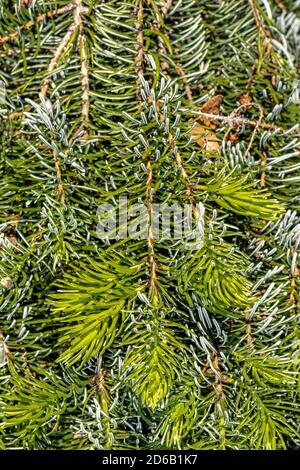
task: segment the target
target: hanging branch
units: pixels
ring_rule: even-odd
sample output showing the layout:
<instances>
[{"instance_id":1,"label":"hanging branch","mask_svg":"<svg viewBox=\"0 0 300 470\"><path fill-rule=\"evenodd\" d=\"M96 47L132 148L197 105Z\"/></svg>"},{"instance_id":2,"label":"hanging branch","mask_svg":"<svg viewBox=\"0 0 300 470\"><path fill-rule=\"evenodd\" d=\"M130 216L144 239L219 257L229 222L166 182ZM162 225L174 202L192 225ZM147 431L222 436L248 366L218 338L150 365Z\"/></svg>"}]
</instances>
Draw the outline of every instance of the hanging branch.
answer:
<instances>
[{"instance_id":1,"label":"hanging branch","mask_svg":"<svg viewBox=\"0 0 300 470\"><path fill-rule=\"evenodd\" d=\"M78 45L81 62L81 74L82 78L81 82L82 88L82 129L86 130L89 120L89 87L88 64L88 60L86 46L86 41L83 29L82 15L88 11L88 8L83 6L81 0L76 0L74 5L73 3L62 8L40 15L33 21L28 22L19 29L28 29L35 24L39 24L46 18L52 17L56 15L64 13L68 11L74 11L74 22L69 27L65 35L60 42L56 49L53 57L49 65L48 70L49 76L55 70L63 53L69 44L77 27L78 29ZM49 86L51 82L51 78L46 78L41 85L41 92L42 96L46 97ZM14 112L8 115L7 119L11 121L23 116L23 111L18 112ZM17 36L18 32L10 33L10 39L15 39ZM0 46L1 44L1 39L6 43L8 36L5 38L0 38Z\"/></svg>"},{"instance_id":2,"label":"hanging branch","mask_svg":"<svg viewBox=\"0 0 300 470\"><path fill-rule=\"evenodd\" d=\"M153 204L154 200L152 186L153 188L153 178L152 157L149 151L147 151L147 160L146 167L147 171L146 190L147 222L147 227L148 231L147 234L148 256L150 267L150 279L149 283L151 299L154 305L158 305L157 282L157 263L155 257L155 241L153 233ZM137 0L136 20L135 25L137 31L136 36L136 42L135 69L137 77L136 81L137 89L136 94L139 108L141 108L142 99L140 91L141 81L140 83L141 78L144 74L143 64L144 56L144 36L143 32L144 14L143 0Z\"/></svg>"},{"instance_id":3,"label":"hanging branch","mask_svg":"<svg viewBox=\"0 0 300 470\"><path fill-rule=\"evenodd\" d=\"M192 194L192 186L188 175L185 169L183 160L174 140L173 135L168 131L168 141L172 149L176 159L176 162L180 171L180 174L186 185L186 193L192 206L193 213L197 218L199 215L199 211L194 198ZM212 353L212 361L214 368L217 372L215 375L215 389L217 394L219 398L223 400L225 396L223 392L222 377L222 373L219 364L218 354ZM186 78L185 73L183 67L180 63L176 63L176 71L178 75L182 81L186 94L189 104L193 107L193 98L192 91ZM166 16L170 7L172 2L171 0L167 0L162 10L163 15ZM157 107L157 112L159 113L161 121L163 122L164 118L158 107Z\"/></svg>"},{"instance_id":4,"label":"hanging branch","mask_svg":"<svg viewBox=\"0 0 300 470\"><path fill-rule=\"evenodd\" d=\"M179 151L176 147L176 143L171 133L168 131L168 141L172 149L176 159L177 164L179 168L180 174L182 178L186 184L186 193L191 203L194 211L196 207L195 202L191 195L191 184L187 173L184 167L183 161ZM169 9L173 1L167 0L162 8L163 18L167 15ZM160 110L159 106L156 106L157 113L160 117L161 122L164 122L164 117ZM192 103L192 93L189 87L189 93L187 93L190 99ZM169 65L167 64L167 68L164 70L169 71ZM165 51L165 47L163 51L160 48L160 52L166 52Z\"/></svg>"},{"instance_id":5,"label":"hanging branch","mask_svg":"<svg viewBox=\"0 0 300 470\"><path fill-rule=\"evenodd\" d=\"M177 147L176 148L176 143L174 139L172 134L168 131L168 141L172 149L175 156L176 162L178 166L180 173L180 174L186 185L186 193L189 198L193 208L194 210L196 207L195 201L193 198L191 194L191 183L188 175L185 169L183 160L179 151Z\"/></svg>"},{"instance_id":6,"label":"hanging branch","mask_svg":"<svg viewBox=\"0 0 300 470\"><path fill-rule=\"evenodd\" d=\"M287 28L295 26L293 2L286 2L286 16L273 1L272 20L268 19L259 0L252 0L256 17L248 1L240 2L238 12L234 0L209 2L157 0L91 2L84 0L49 3L72 6L69 12L21 32L17 41L0 46L0 56L7 48L7 59L1 58L3 80L8 81L8 106L0 104L2 121L2 204L1 271L2 301L0 341L2 372L0 383L1 448L132 449L141 448L154 449L281 449L294 447L297 442L296 403L297 320L299 281L297 190L300 172L297 157L299 145L295 133L297 116L293 70L283 65L296 62L296 48ZM132 202L144 202L146 215L145 240L140 239L137 218L130 227L137 237L125 234L96 241L96 222L92 214L98 204L117 209L117 198L125 192ZM205 221L205 239L202 248L188 251L175 229L182 219L176 215L179 201L193 206L192 223L202 229ZM267 34L282 36L282 48L291 52L281 68L273 57L278 46L266 53L268 45L258 25L260 20ZM32 125L25 137L21 119L11 125L9 120L23 115L9 108L28 111L27 98L36 99L40 91L43 103L27 116ZM157 202L170 209L161 241L156 235ZM4 1L1 10L7 24L5 33L16 30L9 1ZM50 109L49 95L61 95L62 105ZM270 94L261 93L263 84L276 79ZM256 69L249 95L249 73L256 57ZM108 211L105 215L111 234L116 221ZM220 142L225 143L227 131L229 143L222 159ZM49 60L41 55L47 44L51 47ZM265 231L260 231L264 217L271 220ZM200 199L205 217L197 220ZM248 162L251 153L262 161ZM76 420L73 430L63 424ZM74 145L82 137L86 147ZM282 217L281 200L287 210Z\"/></svg>"},{"instance_id":7,"label":"hanging branch","mask_svg":"<svg viewBox=\"0 0 300 470\"><path fill-rule=\"evenodd\" d=\"M257 7L256 8L255 0L248 0L248 2L252 11L255 21L260 33L263 37L265 41L265 44L267 44L266 51L269 56L271 49L273 49L272 40L272 36L270 31L265 29L260 13ZM246 94L249 94L253 85L254 77L258 69L260 61L260 57L257 57L252 67L250 78L248 79L246 87ZM275 53L276 62L280 65L279 61ZM272 55L271 60L274 61L274 57ZM278 2L278 0L275 1ZM280 5L280 0L279 3Z\"/></svg>"}]
</instances>

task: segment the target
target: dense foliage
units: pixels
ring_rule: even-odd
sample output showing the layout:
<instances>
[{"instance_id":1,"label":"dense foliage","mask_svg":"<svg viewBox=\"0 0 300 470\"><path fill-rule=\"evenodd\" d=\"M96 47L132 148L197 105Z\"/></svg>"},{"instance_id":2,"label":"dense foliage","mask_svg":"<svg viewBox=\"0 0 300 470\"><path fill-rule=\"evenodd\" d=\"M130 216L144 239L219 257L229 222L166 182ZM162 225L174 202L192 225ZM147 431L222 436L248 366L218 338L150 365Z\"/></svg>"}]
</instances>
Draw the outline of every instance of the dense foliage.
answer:
<instances>
[{"instance_id":1,"label":"dense foliage","mask_svg":"<svg viewBox=\"0 0 300 470\"><path fill-rule=\"evenodd\" d=\"M300 172L299 120L300 0L72 0L0 0L0 136L1 179L0 190L1 239L0 290L0 449L150 449L173 448L208 449L290 449L299 445L298 395L299 385L299 257L300 233L299 194ZM147 211L146 236L135 239L129 235L107 240L99 239L97 207L105 202L117 207L119 196L126 195L131 205L143 202ZM190 250L180 239L155 238L150 224L155 204L191 204L194 223L205 231L202 243Z\"/></svg>"}]
</instances>

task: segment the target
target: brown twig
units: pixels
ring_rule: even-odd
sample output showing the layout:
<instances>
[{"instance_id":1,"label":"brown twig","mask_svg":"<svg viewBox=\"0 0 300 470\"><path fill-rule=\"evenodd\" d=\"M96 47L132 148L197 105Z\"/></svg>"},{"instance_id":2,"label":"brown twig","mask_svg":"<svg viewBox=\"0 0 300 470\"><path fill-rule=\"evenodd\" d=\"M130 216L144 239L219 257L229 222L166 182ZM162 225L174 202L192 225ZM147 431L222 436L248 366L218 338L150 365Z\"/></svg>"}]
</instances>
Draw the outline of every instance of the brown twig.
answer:
<instances>
[{"instance_id":1,"label":"brown twig","mask_svg":"<svg viewBox=\"0 0 300 470\"><path fill-rule=\"evenodd\" d=\"M214 352L213 351L210 355L210 359L206 361L205 365L202 369L202 374L205 374L214 375L214 387L218 398L222 400L225 399L225 396L223 388L223 382L227 381L228 379L227 377L222 374L219 363L219 355Z\"/></svg>"},{"instance_id":2,"label":"brown twig","mask_svg":"<svg viewBox=\"0 0 300 470\"><path fill-rule=\"evenodd\" d=\"M279 9L283 12L287 11L286 10L286 8L284 4L279 0L274 0Z\"/></svg>"},{"instance_id":3,"label":"brown twig","mask_svg":"<svg viewBox=\"0 0 300 470\"><path fill-rule=\"evenodd\" d=\"M181 177L185 183L186 187L186 194L192 206L193 213L197 218L199 215L199 210L196 203L191 190L192 186L189 177L185 168L184 163L175 141L172 134L169 131L167 134L169 144L172 149L175 156L176 162L180 172ZM188 100L191 105L193 104L193 98L191 89L185 77L185 73L181 64L177 64L176 69L177 72L182 81L185 88ZM167 0L162 9L162 13L165 17L171 5L172 2ZM164 117L160 110L159 106L155 106L160 117L161 122L164 122ZM169 70L168 63L167 65Z\"/></svg>"},{"instance_id":4,"label":"brown twig","mask_svg":"<svg viewBox=\"0 0 300 470\"><path fill-rule=\"evenodd\" d=\"M95 390L100 400L100 405L105 417L104 422L105 420L105 435L108 447L111 443L110 432L111 428L111 424L109 416L109 393L107 389L106 382L107 372L105 369L101 368L93 378L92 382L95 386Z\"/></svg>"},{"instance_id":5,"label":"brown twig","mask_svg":"<svg viewBox=\"0 0 300 470\"><path fill-rule=\"evenodd\" d=\"M165 46L164 43L160 37L158 37L158 45L159 51L161 55L166 57L167 55L167 51ZM165 72L168 78L170 78L169 72L170 68L168 62L165 60L163 60L161 64L161 68L163 72ZM161 28L159 24L155 22L153 22L152 25L153 29L160 32Z\"/></svg>"},{"instance_id":6,"label":"brown twig","mask_svg":"<svg viewBox=\"0 0 300 470\"><path fill-rule=\"evenodd\" d=\"M19 27L18 30L8 34L9 35L1 36L0 39L0 45L2 45L10 41L16 40L17 39L20 32L20 31L24 30L28 30L34 26L35 25L37 25L47 18L51 18L58 15L63 14L74 9L75 5L72 3L61 8L54 10L52 10L46 13L38 15L34 20L31 20L24 24Z\"/></svg>"},{"instance_id":7,"label":"brown twig","mask_svg":"<svg viewBox=\"0 0 300 470\"><path fill-rule=\"evenodd\" d=\"M168 131L168 141L175 155L176 161L177 164L182 178L186 184L186 193L194 209L196 206L194 199L191 194L191 183L188 175L185 169L183 161L181 155L179 151L176 147L176 143L174 139L172 134Z\"/></svg>"},{"instance_id":8,"label":"brown twig","mask_svg":"<svg viewBox=\"0 0 300 470\"><path fill-rule=\"evenodd\" d=\"M82 100L82 110L81 114L82 120L81 127L84 131L86 135L87 129L89 122L89 112L90 108L89 93L89 72L88 59L86 39L84 32L83 13L85 12L85 8L81 0L75 0L74 20L75 28L78 27L79 32L78 41L78 45L81 63L81 78Z\"/></svg>"},{"instance_id":9,"label":"brown twig","mask_svg":"<svg viewBox=\"0 0 300 470\"><path fill-rule=\"evenodd\" d=\"M225 395L223 390L223 386L222 375L219 364L219 361L218 354L212 353L213 364L214 368L217 372L217 374L215 374L215 389L217 394L221 401L225 399Z\"/></svg>"},{"instance_id":10,"label":"brown twig","mask_svg":"<svg viewBox=\"0 0 300 470\"><path fill-rule=\"evenodd\" d=\"M71 39L75 29L75 23L72 23L68 29L67 33L65 35L60 42L49 65L48 69L48 73L51 74L57 67L59 61L64 51L68 45ZM51 78L46 78L43 82L41 88L41 94L45 97L47 93L49 85L51 81Z\"/></svg>"},{"instance_id":11,"label":"brown twig","mask_svg":"<svg viewBox=\"0 0 300 470\"><path fill-rule=\"evenodd\" d=\"M64 186L62 180L62 173L59 159L58 159L55 149L53 152L53 158L55 166L56 174L57 187L59 198L61 203L64 203L66 195L65 193Z\"/></svg>"},{"instance_id":12,"label":"brown twig","mask_svg":"<svg viewBox=\"0 0 300 470\"><path fill-rule=\"evenodd\" d=\"M182 64L178 63L176 66L176 71L178 75L181 79L186 92L187 98L190 104L194 103L193 102L192 92L188 82L186 78L184 70ZM168 14L170 8L172 4L172 0L166 0L163 5L161 9L162 15L164 19ZM166 49L162 41L160 41L159 46L160 50L163 55L166 55ZM170 71L169 70L169 65L165 60L162 64L162 70L166 72Z\"/></svg>"},{"instance_id":13,"label":"brown twig","mask_svg":"<svg viewBox=\"0 0 300 470\"><path fill-rule=\"evenodd\" d=\"M271 35L269 31L265 29L264 25L259 12L258 8L256 7L255 0L248 0L249 5L251 9L257 26L260 32L266 41L267 45L267 49L269 53L271 46L272 48L271 39Z\"/></svg>"},{"instance_id":14,"label":"brown twig","mask_svg":"<svg viewBox=\"0 0 300 470\"><path fill-rule=\"evenodd\" d=\"M251 9L257 26L266 46L266 50L267 54L270 54L271 50L273 49L272 38L271 32L265 28L263 21L260 14L259 10L256 5L256 1L254 0L248 0L249 5ZM277 64L280 65L280 63L277 57L277 54L275 54L271 57L276 60Z\"/></svg>"},{"instance_id":15,"label":"brown twig","mask_svg":"<svg viewBox=\"0 0 300 470\"><path fill-rule=\"evenodd\" d=\"M273 48L272 41L272 36L271 31L265 28L259 10L256 6L255 0L248 0L249 5L252 11L255 21L260 33L263 37L266 45L266 51L268 56ZM260 59L261 58L257 57L251 71L251 75L247 82L246 89L246 93L250 93L251 88L253 84L255 74L256 74L260 65ZM280 0L275 0L275 2L281 11L286 11L285 7ZM280 63L277 57L276 51L273 51L276 53L270 57L272 62L276 59L277 64L280 66ZM272 84L275 77L275 75L272 75Z\"/></svg>"},{"instance_id":16,"label":"brown twig","mask_svg":"<svg viewBox=\"0 0 300 470\"><path fill-rule=\"evenodd\" d=\"M153 233L153 204L154 200L153 191L153 177L152 160L151 155L148 155L147 166L146 196L147 212L147 222L148 232L147 237L148 251L149 249L148 257L150 265L150 279L149 283L150 289L151 299L154 305L158 305L157 279L157 263L155 257L155 241Z\"/></svg>"},{"instance_id":17,"label":"brown twig","mask_svg":"<svg viewBox=\"0 0 300 470\"><path fill-rule=\"evenodd\" d=\"M136 52L135 59L135 67L137 78L136 82L137 86L137 95L138 103L141 104L140 87L140 77L143 76L143 64L144 54L143 43L144 39L143 32L143 17L144 13L143 0L137 0L137 9L135 26L137 31L136 38L136 43L135 48Z\"/></svg>"},{"instance_id":18,"label":"brown twig","mask_svg":"<svg viewBox=\"0 0 300 470\"><path fill-rule=\"evenodd\" d=\"M186 94L188 101L192 106L193 103L193 98L191 89L187 80L185 74L183 67L179 62L176 66L176 69L177 73L181 79L185 89Z\"/></svg>"},{"instance_id":19,"label":"brown twig","mask_svg":"<svg viewBox=\"0 0 300 470\"><path fill-rule=\"evenodd\" d=\"M158 31L162 30L161 29L164 25L164 20L167 15L172 3L172 0L166 0L164 4L161 8L161 14L163 21L160 21L160 23L153 22L153 29ZM167 51L165 45L163 41L159 36L158 39L158 43L159 51L162 56L167 57ZM165 72L168 78L171 78L169 74L169 72L170 68L168 63L167 60L163 60L161 64L161 68L163 72ZM152 0L151 1L152 5L155 10L157 9L158 10L156 6Z\"/></svg>"},{"instance_id":20,"label":"brown twig","mask_svg":"<svg viewBox=\"0 0 300 470\"><path fill-rule=\"evenodd\" d=\"M238 117L234 116L236 111L228 116L225 116L216 114L204 113L200 111L193 111L193 114L203 116L209 119L221 121L233 128L242 125L248 125L256 127L258 121L251 120L246 118ZM259 122L258 128L266 129L271 131L286 132L285 130L273 124L269 124L264 122Z\"/></svg>"},{"instance_id":21,"label":"brown twig","mask_svg":"<svg viewBox=\"0 0 300 470\"><path fill-rule=\"evenodd\" d=\"M252 326L251 319L251 315L249 307L248 309L247 307L245 315L246 325L246 340L248 345L251 346L253 345Z\"/></svg>"}]
</instances>

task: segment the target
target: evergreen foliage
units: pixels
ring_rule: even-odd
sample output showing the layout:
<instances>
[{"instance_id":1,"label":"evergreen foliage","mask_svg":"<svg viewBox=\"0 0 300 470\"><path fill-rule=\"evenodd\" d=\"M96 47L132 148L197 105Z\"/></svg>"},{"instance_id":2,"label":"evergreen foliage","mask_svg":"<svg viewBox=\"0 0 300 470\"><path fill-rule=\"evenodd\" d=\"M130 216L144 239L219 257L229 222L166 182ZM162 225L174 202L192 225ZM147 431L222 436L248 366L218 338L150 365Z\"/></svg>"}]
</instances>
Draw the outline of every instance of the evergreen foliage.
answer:
<instances>
[{"instance_id":1,"label":"evergreen foliage","mask_svg":"<svg viewBox=\"0 0 300 470\"><path fill-rule=\"evenodd\" d=\"M0 449L293 449L299 446L299 256L300 234L299 194L300 172L299 120L300 0L69 0L0 0L0 78L5 95L0 104L1 156L0 213L1 217L0 314ZM145 203L147 219L151 223L155 204L192 204L194 223L199 223L198 202L204 205L204 245L189 250L180 240L155 239L148 222L146 238L134 239L129 236L103 241L97 235L97 207L106 202L116 207L120 195L126 195L132 204Z\"/></svg>"}]
</instances>

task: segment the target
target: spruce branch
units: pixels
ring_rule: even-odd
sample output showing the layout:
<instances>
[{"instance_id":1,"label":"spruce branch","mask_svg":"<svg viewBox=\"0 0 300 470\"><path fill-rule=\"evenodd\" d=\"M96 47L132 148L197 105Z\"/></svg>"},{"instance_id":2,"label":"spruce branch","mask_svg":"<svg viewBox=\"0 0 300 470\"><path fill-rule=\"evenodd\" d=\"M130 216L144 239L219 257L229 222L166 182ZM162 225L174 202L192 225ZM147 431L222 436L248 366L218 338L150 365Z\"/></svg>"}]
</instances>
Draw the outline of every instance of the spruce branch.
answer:
<instances>
[{"instance_id":1,"label":"spruce branch","mask_svg":"<svg viewBox=\"0 0 300 470\"><path fill-rule=\"evenodd\" d=\"M0 336L0 447L6 449L85 449L89 450L168 449L284 450L299 447L297 372L299 367L298 311L299 307L299 89L296 70L299 57L297 8L292 1L213 1L130 0L50 2L51 10L69 5L71 10L47 20L43 1L36 1L32 10L22 8L14 19L10 0L1 1L2 35L18 34L0 50L0 74L7 100L1 102L0 288L1 331ZM186 243L185 222L200 230L201 244ZM117 216L127 206L127 222ZM177 221L183 222L177 239ZM27 30L27 18L34 22ZM201 220L195 211L201 206ZM57 100L50 105L49 94Z\"/></svg>"}]
</instances>

